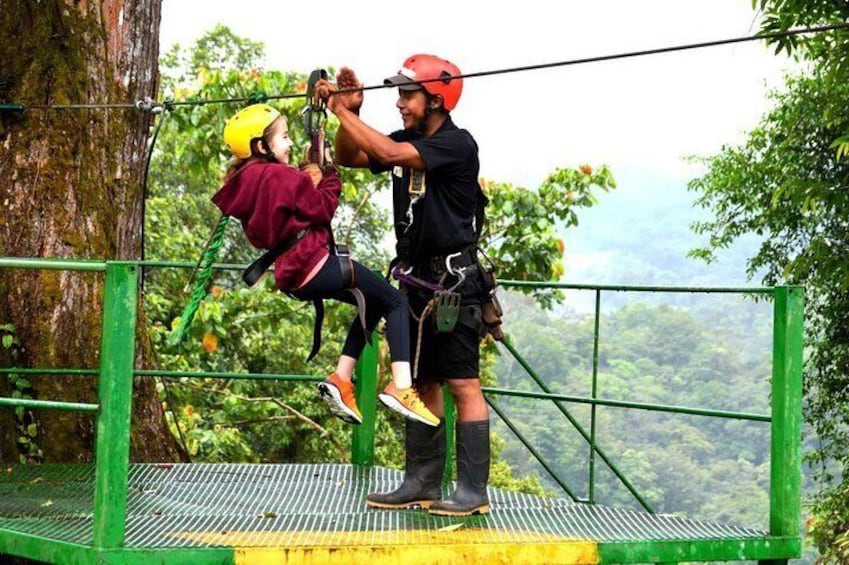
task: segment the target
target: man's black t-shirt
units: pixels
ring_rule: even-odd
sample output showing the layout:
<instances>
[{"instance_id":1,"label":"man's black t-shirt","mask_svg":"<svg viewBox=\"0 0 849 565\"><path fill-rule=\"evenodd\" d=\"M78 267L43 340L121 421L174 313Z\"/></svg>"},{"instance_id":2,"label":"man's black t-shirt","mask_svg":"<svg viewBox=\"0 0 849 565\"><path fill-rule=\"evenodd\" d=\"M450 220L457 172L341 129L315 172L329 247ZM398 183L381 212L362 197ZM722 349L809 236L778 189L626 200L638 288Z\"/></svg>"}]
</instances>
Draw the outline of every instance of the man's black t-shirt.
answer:
<instances>
[{"instance_id":1,"label":"man's black t-shirt","mask_svg":"<svg viewBox=\"0 0 849 565\"><path fill-rule=\"evenodd\" d=\"M412 130L399 130L388 136L396 142L409 142L416 148L425 164L425 196L413 205L413 221L408 230L409 188L411 172L409 168L384 166L370 158L370 170L375 173L392 170L394 219L396 237L399 241L408 237L409 245L409 260L415 264L435 256L443 256L469 247L477 242L476 212L486 203L478 181L479 167L478 148L476 142L468 131L457 128L449 116L432 136L423 138Z\"/></svg>"}]
</instances>

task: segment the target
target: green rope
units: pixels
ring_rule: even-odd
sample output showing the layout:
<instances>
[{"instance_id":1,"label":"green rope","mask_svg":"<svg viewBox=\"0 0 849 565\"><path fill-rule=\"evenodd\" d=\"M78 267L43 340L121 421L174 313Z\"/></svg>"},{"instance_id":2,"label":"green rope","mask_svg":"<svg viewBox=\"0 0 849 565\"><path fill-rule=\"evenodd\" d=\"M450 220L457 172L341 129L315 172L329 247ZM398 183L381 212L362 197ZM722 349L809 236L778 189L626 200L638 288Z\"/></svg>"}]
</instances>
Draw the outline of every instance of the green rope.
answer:
<instances>
[{"instance_id":1,"label":"green rope","mask_svg":"<svg viewBox=\"0 0 849 565\"><path fill-rule=\"evenodd\" d=\"M250 104L258 104L267 102L268 98L269 98L267 94L262 91L258 90L250 93L247 100Z\"/></svg>"},{"instance_id":2,"label":"green rope","mask_svg":"<svg viewBox=\"0 0 849 565\"><path fill-rule=\"evenodd\" d=\"M207 286L212 276L212 268L224 240L225 233L229 218L222 215L218 221L198 263L189 301L186 306L177 326L173 328L168 340L169 345L177 345L184 339L200 304L207 294Z\"/></svg>"}]
</instances>

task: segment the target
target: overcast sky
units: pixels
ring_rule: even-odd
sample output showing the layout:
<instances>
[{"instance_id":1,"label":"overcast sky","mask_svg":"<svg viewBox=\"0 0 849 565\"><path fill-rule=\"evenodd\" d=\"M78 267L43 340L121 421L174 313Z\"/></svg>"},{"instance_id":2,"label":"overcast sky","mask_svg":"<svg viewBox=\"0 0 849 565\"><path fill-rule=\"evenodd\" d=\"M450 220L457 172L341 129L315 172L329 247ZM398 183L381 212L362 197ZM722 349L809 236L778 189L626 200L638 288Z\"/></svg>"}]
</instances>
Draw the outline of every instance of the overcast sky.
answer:
<instances>
[{"instance_id":1,"label":"overcast sky","mask_svg":"<svg viewBox=\"0 0 849 565\"><path fill-rule=\"evenodd\" d=\"M258 1L162 0L161 51L176 43L186 46L220 22L239 35L266 43L268 69L307 72L318 66L352 66L366 85L377 84L396 71L408 54L430 52L452 60L466 73L749 35L757 31L756 17L748 0L610 0L493 2L487 3L433 0L413 4L395 1L358 2L330 0L312 3ZM616 61L468 79L453 119L474 134L480 146L483 177L533 186L556 167L607 163L616 169L626 167L678 178L694 172L681 159L688 154L714 154L723 144L740 141L767 107L768 87L780 85L785 59L774 56L764 43L756 42ZM383 132L400 127L393 90L367 91L362 117Z\"/></svg>"}]
</instances>

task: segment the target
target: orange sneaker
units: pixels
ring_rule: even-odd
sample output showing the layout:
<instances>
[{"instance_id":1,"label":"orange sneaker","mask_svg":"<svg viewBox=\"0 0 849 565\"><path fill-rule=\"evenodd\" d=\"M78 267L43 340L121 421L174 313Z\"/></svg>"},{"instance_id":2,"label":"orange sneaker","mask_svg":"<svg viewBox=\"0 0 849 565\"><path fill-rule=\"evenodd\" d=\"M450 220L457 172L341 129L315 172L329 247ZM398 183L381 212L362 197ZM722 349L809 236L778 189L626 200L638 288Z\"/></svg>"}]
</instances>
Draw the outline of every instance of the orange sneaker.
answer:
<instances>
[{"instance_id":1,"label":"orange sneaker","mask_svg":"<svg viewBox=\"0 0 849 565\"><path fill-rule=\"evenodd\" d=\"M333 414L345 422L351 424L362 424L362 416L357 406L354 391L354 387L353 382L342 379L335 372L326 379L317 385L319 395L328 406Z\"/></svg>"},{"instance_id":2,"label":"orange sneaker","mask_svg":"<svg viewBox=\"0 0 849 565\"><path fill-rule=\"evenodd\" d=\"M381 394L378 395L379 400L390 409L395 411L410 419L435 427L439 425L440 421L427 407L421 399L415 389L412 387L400 390L395 387L394 382L390 382Z\"/></svg>"}]
</instances>

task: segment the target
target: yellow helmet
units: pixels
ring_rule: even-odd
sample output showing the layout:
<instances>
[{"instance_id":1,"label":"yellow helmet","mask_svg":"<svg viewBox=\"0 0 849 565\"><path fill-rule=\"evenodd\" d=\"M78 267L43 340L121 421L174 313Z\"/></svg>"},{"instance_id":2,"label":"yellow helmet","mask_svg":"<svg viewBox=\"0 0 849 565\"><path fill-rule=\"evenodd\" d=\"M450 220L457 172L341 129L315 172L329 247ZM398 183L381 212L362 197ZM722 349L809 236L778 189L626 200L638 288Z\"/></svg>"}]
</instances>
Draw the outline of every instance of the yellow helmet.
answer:
<instances>
[{"instance_id":1,"label":"yellow helmet","mask_svg":"<svg viewBox=\"0 0 849 565\"><path fill-rule=\"evenodd\" d=\"M238 158L244 159L251 156L251 140L261 138L266 128L280 116L280 112L267 104L254 104L239 111L228 120L223 131L223 139L229 150Z\"/></svg>"}]
</instances>

